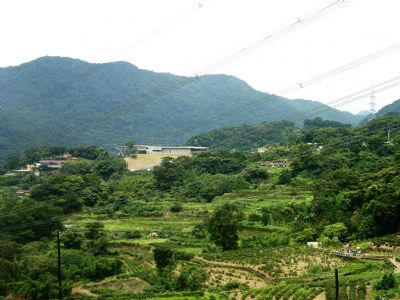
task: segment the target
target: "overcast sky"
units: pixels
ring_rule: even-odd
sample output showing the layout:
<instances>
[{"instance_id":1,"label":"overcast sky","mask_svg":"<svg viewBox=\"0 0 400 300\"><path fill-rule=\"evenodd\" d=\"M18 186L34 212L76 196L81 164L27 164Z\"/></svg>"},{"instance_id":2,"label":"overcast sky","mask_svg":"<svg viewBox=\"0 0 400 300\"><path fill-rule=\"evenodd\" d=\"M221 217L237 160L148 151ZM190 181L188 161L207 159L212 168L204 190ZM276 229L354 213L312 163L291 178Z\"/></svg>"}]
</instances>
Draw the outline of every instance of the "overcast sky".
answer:
<instances>
[{"instance_id":1,"label":"overcast sky","mask_svg":"<svg viewBox=\"0 0 400 300\"><path fill-rule=\"evenodd\" d=\"M1 32L0 67L17 65L45 55L64 56L82 59L91 62L128 61L144 69L190 76L207 73L225 73L241 78L257 89L269 93L279 94L286 88L400 42L400 0L355 0L331 13L276 40L265 43L255 43L294 22L299 18L335 2L330 0L147 0L1 0L0 5L0 28ZM400 75L400 46L399 49L363 65L320 82L284 95L289 98L299 98L329 102L357 91ZM400 85L376 95L377 109L400 98ZM369 109L370 98L366 98L337 108L354 112ZM213 64L254 43L256 49L218 64Z\"/></svg>"}]
</instances>

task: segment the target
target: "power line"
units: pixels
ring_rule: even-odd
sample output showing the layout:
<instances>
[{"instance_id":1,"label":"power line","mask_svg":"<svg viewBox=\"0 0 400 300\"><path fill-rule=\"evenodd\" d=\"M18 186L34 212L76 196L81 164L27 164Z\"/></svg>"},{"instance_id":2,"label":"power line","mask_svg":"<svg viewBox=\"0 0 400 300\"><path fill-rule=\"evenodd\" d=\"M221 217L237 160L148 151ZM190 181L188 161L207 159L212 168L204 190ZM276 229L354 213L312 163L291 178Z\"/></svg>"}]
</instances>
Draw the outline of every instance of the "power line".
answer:
<instances>
[{"instance_id":1,"label":"power line","mask_svg":"<svg viewBox=\"0 0 400 300\"><path fill-rule=\"evenodd\" d=\"M397 43L390 46L370 54L361 58L355 60L343 65L323 73L316 76L302 81L297 84L293 85L281 90L281 91L276 94L282 95L286 95L294 91L299 90L322 81L354 68L358 67L371 61L377 59L381 57L389 54L400 49L400 43Z\"/></svg>"},{"instance_id":2,"label":"power line","mask_svg":"<svg viewBox=\"0 0 400 300\"><path fill-rule=\"evenodd\" d=\"M226 57L218 60L212 63L208 66L200 70L198 74L208 73L211 69L212 70L218 69L234 60L235 60L254 51L267 44L277 40L312 23L321 18L333 12L338 9L351 3L354 0L341 0L333 2L322 8L308 13L300 17L286 25L275 31L266 36L264 36L260 39L232 53Z\"/></svg>"},{"instance_id":3,"label":"power line","mask_svg":"<svg viewBox=\"0 0 400 300\"><path fill-rule=\"evenodd\" d=\"M380 83L350 94L339 98L334 100L327 103L328 107L320 108L315 109L304 113L300 115L300 117L296 118L295 121L301 121L305 117L312 114L324 112L358 100L370 95L370 91L377 93L389 89L398 85L399 84L393 83L400 79L400 75L395 77ZM224 118L231 116L232 114L247 110L252 108L256 105L262 104L266 101L271 101L271 95L267 95L252 101L244 104L240 106L226 112L222 114L216 115L203 121L202 123L209 124L216 121L219 121ZM201 126L197 125L185 129L185 131L189 131L201 128ZM172 134L175 134L183 131L176 131ZM338 102L342 102L341 104Z\"/></svg>"},{"instance_id":4,"label":"power line","mask_svg":"<svg viewBox=\"0 0 400 300\"><path fill-rule=\"evenodd\" d=\"M378 93L396 86L400 83L396 82L396 81L400 80L400 76L395 76L395 77L377 84L371 86L350 94L327 103L325 104L332 108L336 108L341 106L361 99L371 95L371 94ZM321 111L326 111L323 107L322 109L317 109L311 112L312 114L317 113Z\"/></svg>"},{"instance_id":5,"label":"power line","mask_svg":"<svg viewBox=\"0 0 400 300\"><path fill-rule=\"evenodd\" d=\"M231 61L249 53L261 45L264 45L268 42L275 41L305 26L314 22L322 17L331 13L340 8L349 4L355 0L338 0L318 10L296 19L297 20L284 27L241 49L228 56L228 58L222 59L203 68L197 74L217 69L225 65ZM110 118L114 118L117 113L119 117L130 112L135 109L141 107L159 99L161 96L165 96L172 92L192 83L201 78L198 74L192 77L181 77L173 80L165 85L161 86L153 92L143 94L140 96L134 99L135 103L121 111L121 109L115 111L111 111L106 115L92 120L92 122L99 121L104 121Z\"/></svg>"},{"instance_id":6,"label":"power line","mask_svg":"<svg viewBox=\"0 0 400 300\"><path fill-rule=\"evenodd\" d=\"M354 0L346 0L342 1L338 0L316 11L299 18L294 22L283 28L271 34L252 44L241 49L229 56L231 61L231 57L239 57L244 54L249 53L259 46L263 45L267 42L276 40L302 27L311 23L343 6L344 6L352 2ZM150 102L155 100L161 96L169 93L186 85L199 78L197 75L191 78L176 78L152 91L151 93L143 94L138 98L136 103L128 109L125 109L122 114L129 112L132 108L135 109ZM62 91L80 80L78 79L87 76L90 72L88 71L77 79L69 81L64 85L54 90L46 95L41 95L41 97L47 97L55 96L55 91L61 90ZM218 67L215 63L210 66L205 68L204 70L211 67L213 68L220 67L229 62L225 59L219 60ZM102 117L100 120L105 120L110 116L115 117L116 110L113 112L109 112L108 115ZM95 65L94 68L99 68L107 64ZM119 110L118 116L121 116L121 111ZM98 120L100 118L93 118ZM84 131L88 133L88 130ZM82 132L79 133L81 136Z\"/></svg>"},{"instance_id":7,"label":"power line","mask_svg":"<svg viewBox=\"0 0 400 300\"><path fill-rule=\"evenodd\" d=\"M396 50L400 49L400 42L366 56L334 69L312 78L305 81L301 84L289 87L283 90L282 90L281 94L286 94L291 92L297 89L303 88L316 83L343 72L366 63L372 60L388 54ZM208 123L219 120L224 117L230 116L234 112L242 111L252 107L248 104L256 104L267 99L271 97L269 95L256 100L249 103L246 103L239 107L233 109L222 114L216 115L212 117L205 120L204 123ZM365 89L327 103L325 105L332 105L338 102L346 99L367 90ZM377 88L382 85L396 80L400 78L400 76L396 77L367 89L373 89ZM185 131L200 127L198 125L190 128L185 128ZM317 108L316 112L323 111L323 110ZM336 105L331 108L337 107Z\"/></svg>"},{"instance_id":8,"label":"power line","mask_svg":"<svg viewBox=\"0 0 400 300\"><path fill-rule=\"evenodd\" d=\"M134 47L138 47L147 41L153 38L161 32L166 30L180 22L199 10L198 8L193 6L188 9L184 11L180 14L168 20L160 25L156 28L149 32L143 35L138 39L131 43L126 47L114 54L105 59L106 61L111 59L117 55L120 55L125 53ZM70 79L49 91L45 93L39 95L32 101L43 99L47 99L56 96L61 92L72 87L76 83L80 82L84 78L106 67L109 63L105 63L101 64L92 64L87 70L80 74L76 77ZM9 101L0 95L0 99L3 103L7 103L8 105L18 109L19 113L23 108L26 112L28 106L20 106L11 101ZM25 114L24 118L29 120L34 123L38 122ZM52 102L52 105L56 104L56 102Z\"/></svg>"},{"instance_id":9,"label":"power line","mask_svg":"<svg viewBox=\"0 0 400 300\"><path fill-rule=\"evenodd\" d=\"M303 114L303 117L297 118L294 121L294 122L303 120L307 115L310 116L326 111L342 106L369 96L372 93L378 93L397 86L400 85L400 81L396 81L400 79L400 75L393 78L378 84L377 84L340 98L330 102L331 105L335 103L340 102L332 107L328 106L324 108L317 110L312 111L306 114ZM251 135L244 135L231 140L233 142L241 140L246 137ZM247 109L247 106L242 106L241 109ZM262 97L263 100L267 99L267 97ZM256 101L259 102L260 99ZM234 111L237 112L237 110Z\"/></svg>"}]
</instances>

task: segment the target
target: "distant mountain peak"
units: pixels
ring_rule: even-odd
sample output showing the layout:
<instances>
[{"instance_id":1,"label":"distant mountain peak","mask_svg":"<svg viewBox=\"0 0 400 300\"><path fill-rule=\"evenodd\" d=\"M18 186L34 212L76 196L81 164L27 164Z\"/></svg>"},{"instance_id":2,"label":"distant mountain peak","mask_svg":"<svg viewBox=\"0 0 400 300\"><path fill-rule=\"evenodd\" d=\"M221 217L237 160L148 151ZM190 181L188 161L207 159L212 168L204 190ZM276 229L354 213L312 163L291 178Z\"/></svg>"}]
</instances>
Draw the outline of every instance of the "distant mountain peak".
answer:
<instances>
[{"instance_id":1,"label":"distant mountain peak","mask_svg":"<svg viewBox=\"0 0 400 300\"><path fill-rule=\"evenodd\" d=\"M360 118L348 113L339 111L315 101L301 100L290 100L258 91L254 89L244 81L231 75L213 74L196 77L188 77L143 70L130 63L122 61L98 64L89 63L82 60L65 57L45 56L19 66L0 69L0 129L0 159L15 151L46 144L72 145L81 144L91 144L102 145L111 149L132 139L139 143L148 144L178 144L199 133L226 126L285 120L302 122L299 116L305 119L317 116L307 116L308 111L321 110L320 116L324 119L356 124Z\"/></svg>"}]
</instances>

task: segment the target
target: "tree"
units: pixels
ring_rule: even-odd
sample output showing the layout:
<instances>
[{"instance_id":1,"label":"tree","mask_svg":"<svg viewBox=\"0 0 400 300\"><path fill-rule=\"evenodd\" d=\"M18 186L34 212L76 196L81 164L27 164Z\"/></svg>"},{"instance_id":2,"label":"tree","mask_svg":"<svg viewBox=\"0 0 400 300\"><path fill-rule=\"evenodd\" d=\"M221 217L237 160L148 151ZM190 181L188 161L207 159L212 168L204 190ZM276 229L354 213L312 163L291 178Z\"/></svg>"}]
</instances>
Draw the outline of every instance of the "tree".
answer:
<instances>
[{"instance_id":1,"label":"tree","mask_svg":"<svg viewBox=\"0 0 400 300\"><path fill-rule=\"evenodd\" d=\"M290 183L292 178L292 174L291 170L287 169L283 169L278 178L278 183L281 184L286 184Z\"/></svg>"},{"instance_id":2,"label":"tree","mask_svg":"<svg viewBox=\"0 0 400 300\"><path fill-rule=\"evenodd\" d=\"M107 157L108 155L108 153L106 149L102 147L96 147L95 151L96 157L96 158Z\"/></svg>"},{"instance_id":3,"label":"tree","mask_svg":"<svg viewBox=\"0 0 400 300\"><path fill-rule=\"evenodd\" d=\"M191 267L187 267L183 268L180 274L177 279L177 289L179 290L183 290L187 289L192 291L201 290L204 286L205 283L209 277L209 276L208 272L204 269L200 267L196 266L189 266Z\"/></svg>"},{"instance_id":4,"label":"tree","mask_svg":"<svg viewBox=\"0 0 400 300\"><path fill-rule=\"evenodd\" d=\"M135 158L137 155L137 147L136 149L134 141L128 141L125 145L127 148L127 153L129 157Z\"/></svg>"},{"instance_id":5,"label":"tree","mask_svg":"<svg viewBox=\"0 0 400 300\"><path fill-rule=\"evenodd\" d=\"M90 222L85 225L86 232L85 233L85 237L90 240L93 240L98 239L103 236L104 236L104 224L103 224L99 222Z\"/></svg>"},{"instance_id":6,"label":"tree","mask_svg":"<svg viewBox=\"0 0 400 300\"><path fill-rule=\"evenodd\" d=\"M255 183L257 184L264 180L268 179L269 175L268 176L267 170L261 168L257 168L251 167L250 168L246 168L244 171L244 175L243 175L246 180L247 181L251 183Z\"/></svg>"},{"instance_id":7,"label":"tree","mask_svg":"<svg viewBox=\"0 0 400 300\"><path fill-rule=\"evenodd\" d=\"M324 231L322 232L321 237L325 237L329 239L332 242L345 242L346 238L348 234L348 229L343 223L339 222L334 224L328 225L324 227Z\"/></svg>"},{"instance_id":8,"label":"tree","mask_svg":"<svg viewBox=\"0 0 400 300\"><path fill-rule=\"evenodd\" d=\"M352 126L351 124L345 124L340 122L327 120L323 120L321 117L317 117L313 119L315 120L305 119L304 122L304 128L313 128L315 129L332 127L330 128L348 128Z\"/></svg>"},{"instance_id":9,"label":"tree","mask_svg":"<svg viewBox=\"0 0 400 300\"><path fill-rule=\"evenodd\" d=\"M198 181L191 185L190 184L190 188L185 189L185 194L189 197L194 197L199 196L204 199L210 202L216 197L234 191L232 190L244 189L249 188L249 184L242 176L234 175L232 176L221 174L212 175L208 174L204 174L199 177Z\"/></svg>"},{"instance_id":10,"label":"tree","mask_svg":"<svg viewBox=\"0 0 400 300\"><path fill-rule=\"evenodd\" d=\"M176 184L182 181L184 176L184 170L178 160L171 157L166 157L162 159L161 164L153 169L153 173L156 180L156 184L162 191L166 191L172 188Z\"/></svg>"},{"instance_id":11,"label":"tree","mask_svg":"<svg viewBox=\"0 0 400 300\"><path fill-rule=\"evenodd\" d=\"M63 173L68 174L78 174L82 175L91 173L93 168L93 162L89 160L85 159L78 159L80 160L72 161L68 162L63 165L62 168Z\"/></svg>"},{"instance_id":12,"label":"tree","mask_svg":"<svg viewBox=\"0 0 400 300\"><path fill-rule=\"evenodd\" d=\"M125 161L121 158L113 157L103 157L96 160L94 168L97 174L105 179L109 179L113 174L122 174L126 172L127 170L127 165Z\"/></svg>"},{"instance_id":13,"label":"tree","mask_svg":"<svg viewBox=\"0 0 400 300\"><path fill-rule=\"evenodd\" d=\"M158 246L154 248L153 252L154 260L158 269L161 271L173 261L173 252L171 249L164 246Z\"/></svg>"},{"instance_id":14,"label":"tree","mask_svg":"<svg viewBox=\"0 0 400 300\"><path fill-rule=\"evenodd\" d=\"M238 232L241 221L243 217L242 213L237 206L229 203L227 203L217 209L209 220L207 225L211 240L213 240L217 246L220 246L224 251L227 250L236 249L238 245Z\"/></svg>"},{"instance_id":15,"label":"tree","mask_svg":"<svg viewBox=\"0 0 400 300\"><path fill-rule=\"evenodd\" d=\"M73 231L68 231L64 233L62 237L63 243L65 248L70 249L80 249L82 244L83 239L81 234L78 233Z\"/></svg>"},{"instance_id":16,"label":"tree","mask_svg":"<svg viewBox=\"0 0 400 300\"><path fill-rule=\"evenodd\" d=\"M387 273L382 276L382 278L376 283L375 288L377 290L387 290L391 289L396 288L397 284L396 279L393 273Z\"/></svg>"},{"instance_id":17,"label":"tree","mask_svg":"<svg viewBox=\"0 0 400 300\"><path fill-rule=\"evenodd\" d=\"M38 203L29 199L25 199L20 203L16 203L6 211L12 215L6 218L0 218L0 227L5 228L11 226L11 228L3 233L11 240L24 243L50 237L54 231L61 228L61 221L56 217L62 215L62 210L50 204L44 203ZM2 209L1 208L0 214L7 212ZM15 209L15 213L13 213Z\"/></svg>"}]
</instances>

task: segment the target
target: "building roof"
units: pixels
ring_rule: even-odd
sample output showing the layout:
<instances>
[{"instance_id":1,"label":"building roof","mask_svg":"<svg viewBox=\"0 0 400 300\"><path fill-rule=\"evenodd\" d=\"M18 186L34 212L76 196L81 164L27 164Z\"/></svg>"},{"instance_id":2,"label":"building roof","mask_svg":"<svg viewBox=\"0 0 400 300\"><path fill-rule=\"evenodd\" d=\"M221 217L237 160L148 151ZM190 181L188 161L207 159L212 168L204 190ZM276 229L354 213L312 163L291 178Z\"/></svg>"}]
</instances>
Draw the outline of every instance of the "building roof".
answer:
<instances>
[{"instance_id":1,"label":"building roof","mask_svg":"<svg viewBox=\"0 0 400 300\"><path fill-rule=\"evenodd\" d=\"M149 148L170 149L188 149L199 150L203 150L208 149L208 147L192 146L161 146L143 145L135 145L136 148Z\"/></svg>"}]
</instances>

